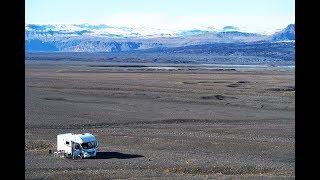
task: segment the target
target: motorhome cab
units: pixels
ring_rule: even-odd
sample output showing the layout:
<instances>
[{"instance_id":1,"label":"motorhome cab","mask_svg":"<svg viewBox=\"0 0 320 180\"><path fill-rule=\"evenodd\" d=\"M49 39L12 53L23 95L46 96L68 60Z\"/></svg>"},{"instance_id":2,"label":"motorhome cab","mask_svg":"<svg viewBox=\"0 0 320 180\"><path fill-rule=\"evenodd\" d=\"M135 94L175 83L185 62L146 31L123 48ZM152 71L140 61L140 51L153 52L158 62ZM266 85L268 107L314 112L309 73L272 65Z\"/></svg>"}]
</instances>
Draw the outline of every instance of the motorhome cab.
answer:
<instances>
[{"instance_id":1,"label":"motorhome cab","mask_svg":"<svg viewBox=\"0 0 320 180\"><path fill-rule=\"evenodd\" d=\"M95 136L89 133L78 134L68 133L66 134L61 134L57 135L57 152L63 153L65 156L75 158L79 157L82 158L94 157L96 156L98 144Z\"/></svg>"}]
</instances>

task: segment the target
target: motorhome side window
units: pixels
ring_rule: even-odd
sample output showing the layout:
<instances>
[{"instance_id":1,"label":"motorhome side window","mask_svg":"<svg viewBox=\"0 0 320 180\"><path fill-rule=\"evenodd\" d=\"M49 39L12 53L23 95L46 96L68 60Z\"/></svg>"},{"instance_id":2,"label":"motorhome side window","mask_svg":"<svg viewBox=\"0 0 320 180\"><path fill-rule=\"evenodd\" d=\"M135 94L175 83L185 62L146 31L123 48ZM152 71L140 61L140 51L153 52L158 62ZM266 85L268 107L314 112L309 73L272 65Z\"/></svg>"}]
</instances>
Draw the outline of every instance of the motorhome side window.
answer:
<instances>
[{"instance_id":1,"label":"motorhome side window","mask_svg":"<svg viewBox=\"0 0 320 180\"><path fill-rule=\"evenodd\" d=\"M75 149L80 149L80 145L78 144L76 144L75 147Z\"/></svg>"}]
</instances>

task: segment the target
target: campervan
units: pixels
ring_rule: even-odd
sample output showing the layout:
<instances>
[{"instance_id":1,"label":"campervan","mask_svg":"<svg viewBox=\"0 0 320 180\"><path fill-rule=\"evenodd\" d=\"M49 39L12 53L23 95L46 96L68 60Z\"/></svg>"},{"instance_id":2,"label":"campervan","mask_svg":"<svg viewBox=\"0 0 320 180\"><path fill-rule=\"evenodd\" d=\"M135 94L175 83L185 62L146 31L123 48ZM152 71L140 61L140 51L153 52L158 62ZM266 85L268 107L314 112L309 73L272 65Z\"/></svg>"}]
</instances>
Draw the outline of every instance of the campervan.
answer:
<instances>
[{"instance_id":1,"label":"campervan","mask_svg":"<svg viewBox=\"0 0 320 180\"><path fill-rule=\"evenodd\" d=\"M74 159L77 158L81 158L96 157L97 152L98 144L97 140L95 136L89 133L77 134L69 133L65 133L67 134L61 134L57 135L57 152L61 153L66 157L70 157Z\"/></svg>"}]
</instances>

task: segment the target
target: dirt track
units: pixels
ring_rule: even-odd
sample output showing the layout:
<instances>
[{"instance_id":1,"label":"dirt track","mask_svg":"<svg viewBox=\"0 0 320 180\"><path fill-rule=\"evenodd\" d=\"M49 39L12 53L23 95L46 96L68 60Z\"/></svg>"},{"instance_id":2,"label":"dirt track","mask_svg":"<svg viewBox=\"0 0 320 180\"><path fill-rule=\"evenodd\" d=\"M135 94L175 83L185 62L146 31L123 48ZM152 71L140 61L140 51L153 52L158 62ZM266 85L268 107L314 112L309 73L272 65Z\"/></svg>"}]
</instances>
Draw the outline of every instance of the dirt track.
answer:
<instances>
[{"instance_id":1,"label":"dirt track","mask_svg":"<svg viewBox=\"0 0 320 180\"><path fill-rule=\"evenodd\" d=\"M114 178L175 178L179 179L232 178L294 178L295 157L294 150L295 132L294 128L295 124L294 71L227 71L193 70L152 70L152 72L146 70L106 69L97 68L35 65L26 64L26 108L25 130L26 140L25 177L29 179L40 178L58 179L63 178L97 179ZM55 158L48 155L48 149L55 149L56 134L67 132L91 132L99 138L100 146L98 159L72 160Z\"/></svg>"}]
</instances>

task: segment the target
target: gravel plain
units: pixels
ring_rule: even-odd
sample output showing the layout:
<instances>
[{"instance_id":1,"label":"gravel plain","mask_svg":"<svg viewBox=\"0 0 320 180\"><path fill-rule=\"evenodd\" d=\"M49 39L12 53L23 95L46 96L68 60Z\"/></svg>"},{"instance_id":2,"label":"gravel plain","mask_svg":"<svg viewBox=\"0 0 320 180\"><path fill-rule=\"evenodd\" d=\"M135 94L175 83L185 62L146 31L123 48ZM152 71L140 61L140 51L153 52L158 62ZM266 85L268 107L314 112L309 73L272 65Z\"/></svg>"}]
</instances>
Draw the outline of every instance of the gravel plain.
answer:
<instances>
[{"instance_id":1,"label":"gravel plain","mask_svg":"<svg viewBox=\"0 0 320 180\"><path fill-rule=\"evenodd\" d=\"M264 70L212 69L183 68L177 69L154 69L143 67L95 67L84 65L67 65L26 63L25 80L25 179L198 179L295 179L295 91L294 70L268 69ZM90 132L97 136L100 144L98 157L94 159L73 160L54 157L47 152L56 149L56 134L68 132L77 133Z\"/></svg>"}]
</instances>

